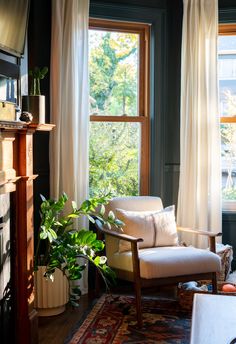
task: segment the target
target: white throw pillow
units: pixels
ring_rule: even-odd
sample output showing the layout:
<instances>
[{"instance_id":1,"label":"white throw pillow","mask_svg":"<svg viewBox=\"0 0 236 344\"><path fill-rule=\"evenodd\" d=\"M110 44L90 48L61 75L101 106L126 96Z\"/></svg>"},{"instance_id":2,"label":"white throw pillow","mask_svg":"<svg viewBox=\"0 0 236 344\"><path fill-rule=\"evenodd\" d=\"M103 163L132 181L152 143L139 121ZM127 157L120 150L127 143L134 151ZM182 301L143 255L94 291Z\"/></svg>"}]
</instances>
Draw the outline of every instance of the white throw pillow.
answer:
<instances>
[{"instance_id":1,"label":"white throw pillow","mask_svg":"<svg viewBox=\"0 0 236 344\"><path fill-rule=\"evenodd\" d=\"M123 227L123 233L138 238L142 238L143 242L138 243L139 248L153 247L155 234L154 223L152 215L154 211L128 211L121 209L116 209L116 217L126 224ZM122 252L131 250L131 245L128 241L120 240L119 247L119 252Z\"/></svg>"},{"instance_id":2,"label":"white throw pillow","mask_svg":"<svg viewBox=\"0 0 236 344\"><path fill-rule=\"evenodd\" d=\"M143 242L138 243L138 248L143 248L159 246L173 246L178 245L178 239L174 213L175 207L171 206L157 212L151 211L128 211L121 209L116 209L116 215L120 220L124 222L123 233L138 238L142 238ZM131 250L131 245L128 241L120 240L119 247L119 252L122 252Z\"/></svg>"},{"instance_id":3,"label":"white throw pillow","mask_svg":"<svg viewBox=\"0 0 236 344\"><path fill-rule=\"evenodd\" d=\"M175 206L173 205L153 214L153 218L155 230L155 233L154 246L174 246L178 245L178 238L176 225L175 216Z\"/></svg>"}]
</instances>

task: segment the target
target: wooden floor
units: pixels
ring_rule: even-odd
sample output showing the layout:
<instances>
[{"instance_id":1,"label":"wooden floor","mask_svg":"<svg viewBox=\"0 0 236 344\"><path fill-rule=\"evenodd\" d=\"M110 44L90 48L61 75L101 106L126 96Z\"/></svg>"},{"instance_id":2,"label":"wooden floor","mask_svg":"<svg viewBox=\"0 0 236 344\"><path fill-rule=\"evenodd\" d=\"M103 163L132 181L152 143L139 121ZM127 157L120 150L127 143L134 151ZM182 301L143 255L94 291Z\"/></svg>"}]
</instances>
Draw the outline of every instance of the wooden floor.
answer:
<instances>
[{"instance_id":1,"label":"wooden floor","mask_svg":"<svg viewBox=\"0 0 236 344\"><path fill-rule=\"evenodd\" d=\"M79 307L75 309L76 308L67 307L66 311L60 315L48 317L39 317L39 344L64 344L65 339L71 332L73 328L85 315L91 308L95 298L92 293L90 296L86 295L83 295L80 300ZM143 295L148 295L167 296L176 297L176 289L172 287L167 288L163 288L157 291L154 290L144 291ZM134 294L131 286L125 286L117 288L118 289L114 290L115 294Z\"/></svg>"},{"instance_id":2,"label":"wooden floor","mask_svg":"<svg viewBox=\"0 0 236 344\"><path fill-rule=\"evenodd\" d=\"M77 308L72 308L68 306L65 312L61 314L56 316L46 317L39 317L38 322L39 320L39 344L63 344L66 338L73 328L80 320L83 316L91 307L93 300L93 298L87 295L83 295L80 300L79 307Z\"/></svg>"}]
</instances>

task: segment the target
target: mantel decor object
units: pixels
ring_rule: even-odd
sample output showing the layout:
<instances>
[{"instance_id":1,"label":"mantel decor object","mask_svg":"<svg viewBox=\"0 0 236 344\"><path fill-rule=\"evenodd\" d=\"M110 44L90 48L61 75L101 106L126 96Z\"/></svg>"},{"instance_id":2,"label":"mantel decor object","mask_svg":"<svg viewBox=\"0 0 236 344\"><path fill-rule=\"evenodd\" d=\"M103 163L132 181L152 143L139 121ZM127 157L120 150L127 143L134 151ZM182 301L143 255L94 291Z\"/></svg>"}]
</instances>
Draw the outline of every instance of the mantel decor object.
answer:
<instances>
[{"instance_id":1,"label":"mantel decor object","mask_svg":"<svg viewBox=\"0 0 236 344\"><path fill-rule=\"evenodd\" d=\"M15 106L16 104L11 102L5 101L0 101L0 121L15 121Z\"/></svg>"},{"instance_id":2,"label":"mantel decor object","mask_svg":"<svg viewBox=\"0 0 236 344\"><path fill-rule=\"evenodd\" d=\"M33 117L32 122L32 123L43 124L45 123L45 96L43 95L30 95L28 96L22 96L22 108L23 112L27 112L31 113Z\"/></svg>"},{"instance_id":3,"label":"mantel decor object","mask_svg":"<svg viewBox=\"0 0 236 344\"><path fill-rule=\"evenodd\" d=\"M48 71L48 67L44 67L40 69L39 67L35 67L34 69L29 71L29 75L32 79L30 93L30 95L26 96L22 96L22 111L31 113L33 116L32 124L33 123L45 124L45 96L41 95L40 84L40 80L44 79L44 78Z\"/></svg>"}]
</instances>

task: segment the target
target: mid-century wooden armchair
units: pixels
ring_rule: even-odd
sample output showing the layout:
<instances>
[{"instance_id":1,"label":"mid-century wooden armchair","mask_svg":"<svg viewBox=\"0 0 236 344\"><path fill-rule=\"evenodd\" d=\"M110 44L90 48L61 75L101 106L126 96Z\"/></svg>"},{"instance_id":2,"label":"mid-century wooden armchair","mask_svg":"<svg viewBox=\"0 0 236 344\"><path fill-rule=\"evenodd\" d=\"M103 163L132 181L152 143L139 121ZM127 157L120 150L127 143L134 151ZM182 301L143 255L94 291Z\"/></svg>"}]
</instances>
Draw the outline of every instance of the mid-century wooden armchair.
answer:
<instances>
[{"instance_id":1,"label":"mid-century wooden armchair","mask_svg":"<svg viewBox=\"0 0 236 344\"><path fill-rule=\"evenodd\" d=\"M146 287L175 284L186 281L208 279L212 280L213 293L217 293L217 287L216 272L220 271L221 267L221 262L219 256L215 254L215 237L221 234L215 234L205 231L200 231L184 228L177 228L178 231L182 230L198 235L206 235L209 239L210 251L191 247L180 246L178 244L170 246L157 246L142 247L144 241L142 237L133 235L128 235L114 229L108 229L102 226L100 222L96 221L97 229L105 235L106 249L106 253L108 260L108 264L116 273L118 278L130 281L134 283L138 326L142 327L141 296L141 289ZM111 210L119 217L122 209L134 216L136 212L145 212L143 216L148 216L153 213L163 210L162 200L158 197L146 196L137 196L133 197L120 197L112 199L106 209L107 213ZM121 249L121 243L131 246ZM144 231L149 230L147 225ZM157 229L155 236L159 234ZM125 219L121 218L125 223Z\"/></svg>"}]
</instances>

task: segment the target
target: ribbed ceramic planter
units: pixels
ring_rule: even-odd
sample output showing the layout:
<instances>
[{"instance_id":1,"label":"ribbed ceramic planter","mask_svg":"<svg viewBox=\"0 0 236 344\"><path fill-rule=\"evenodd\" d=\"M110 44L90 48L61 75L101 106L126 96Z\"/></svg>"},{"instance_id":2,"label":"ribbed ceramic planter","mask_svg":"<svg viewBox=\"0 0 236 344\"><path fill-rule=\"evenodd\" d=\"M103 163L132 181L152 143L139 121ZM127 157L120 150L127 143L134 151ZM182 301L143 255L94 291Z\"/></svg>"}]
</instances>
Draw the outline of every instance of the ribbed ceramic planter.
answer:
<instances>
[{"instance_id":1,"label":"ribbed ceramic planter","mask_svg":"<svg viewBox=\"0 0 236 344\"><path fill-rule=\"evenodd\" d=\"M65 306L69 300L68 291L68 283L67 279L59 269L56 269L54 276L54 281L47 279L43 276L45 271L45 266L40 266L35 274L35 280L34 278L35 288L35 302L34 306L38 312L38 316L49 316L56 315L61 313L65 310Z\"/></svg>"},{"instance_id":2,"label":"ribbed ceramic planter","mask_svg":"<svg viewBox=\"0 0 236 344\"><path fill-rule=\"evenodd\" d=\"M43 124L45 123L45 96L41 95L36 95L34 96L30 95L28 96L22 96L22 110L30 113L34 116L33 117L32 123Z\"/></svg>"}]
</instances>

